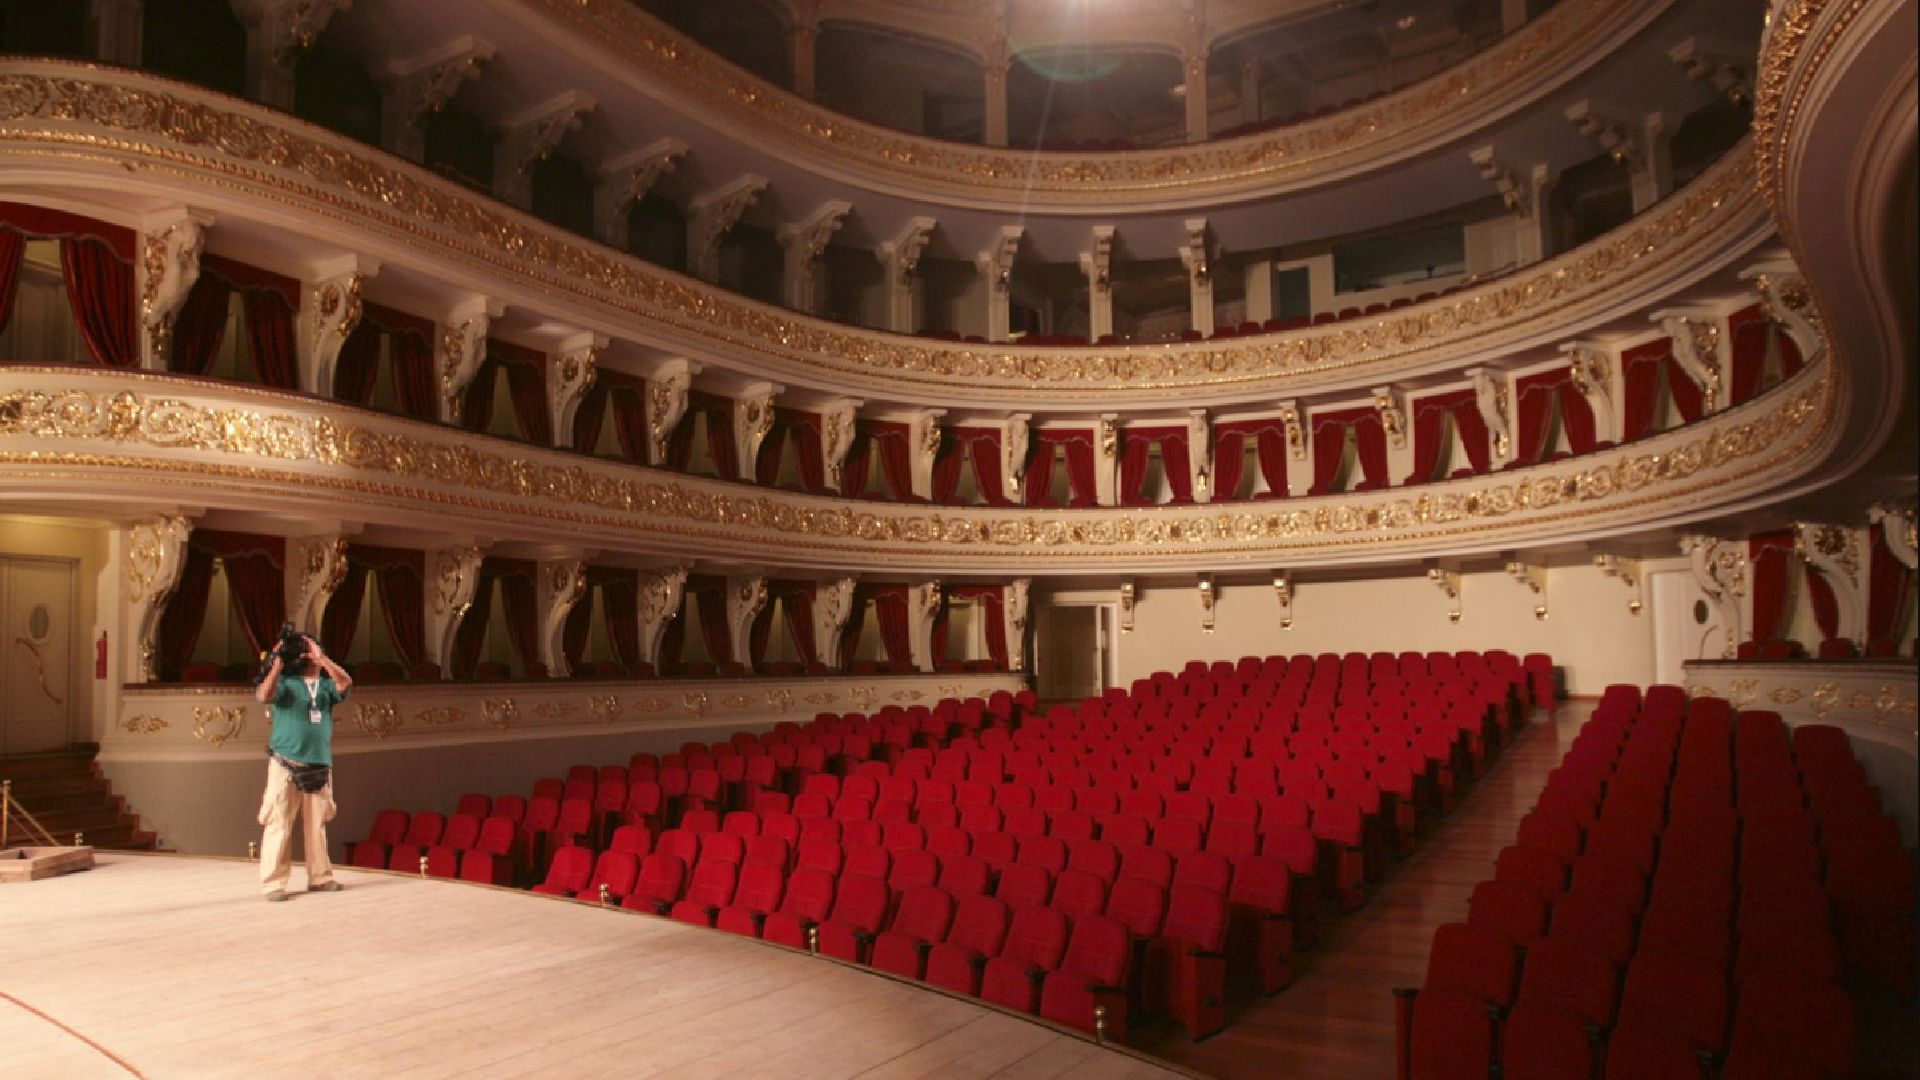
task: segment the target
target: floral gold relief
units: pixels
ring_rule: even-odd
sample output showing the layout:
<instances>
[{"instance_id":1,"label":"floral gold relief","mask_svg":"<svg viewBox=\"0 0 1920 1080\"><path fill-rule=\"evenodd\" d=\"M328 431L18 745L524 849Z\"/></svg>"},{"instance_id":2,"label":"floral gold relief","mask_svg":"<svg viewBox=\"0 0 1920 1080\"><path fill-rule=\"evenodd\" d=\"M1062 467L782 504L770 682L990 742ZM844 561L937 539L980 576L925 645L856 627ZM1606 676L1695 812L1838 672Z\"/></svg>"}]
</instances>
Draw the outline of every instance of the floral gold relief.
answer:
<instances>
[{"instance_id":1,"label":"floral gold relief","mask_svg":"<svg viewBox=\"0 0 1920 1080\"><path fill-rule=\"evenodd\" d=\"M242 706L224 707L194 707L192 731L195 738L218 748L239 735L244 730L247 709Z\"/></svg>"}]
</instances>

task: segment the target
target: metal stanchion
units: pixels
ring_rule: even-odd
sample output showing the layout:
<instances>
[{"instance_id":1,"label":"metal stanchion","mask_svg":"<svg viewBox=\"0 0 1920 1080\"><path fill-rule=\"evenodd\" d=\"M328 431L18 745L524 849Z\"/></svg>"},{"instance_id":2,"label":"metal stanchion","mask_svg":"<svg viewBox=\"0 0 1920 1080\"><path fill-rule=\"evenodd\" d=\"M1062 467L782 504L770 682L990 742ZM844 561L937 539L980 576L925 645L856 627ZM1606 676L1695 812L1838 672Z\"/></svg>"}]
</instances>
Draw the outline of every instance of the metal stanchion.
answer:
<instances>
[{"instance_id":1,"label":"metal stanchion","mask_svg":"<svg viewBox=\"0 0 1920 1080\"><path fill-rule=\"evenodd\" d=\"M1094 1009L1094 1032L1097 1042L1103 1045L1107 1042L1107 1007L1103 1005L1096 1005Z\"/></svg>"}]
</instances>

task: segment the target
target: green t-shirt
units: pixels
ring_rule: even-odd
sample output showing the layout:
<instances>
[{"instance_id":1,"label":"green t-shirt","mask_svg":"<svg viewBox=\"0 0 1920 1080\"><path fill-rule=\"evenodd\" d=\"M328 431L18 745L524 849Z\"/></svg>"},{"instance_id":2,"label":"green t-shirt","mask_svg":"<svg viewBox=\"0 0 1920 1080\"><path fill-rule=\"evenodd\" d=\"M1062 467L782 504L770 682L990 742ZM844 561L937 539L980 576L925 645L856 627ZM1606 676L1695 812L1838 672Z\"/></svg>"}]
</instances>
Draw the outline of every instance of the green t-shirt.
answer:
<instances>
[{"instance_id":1,"label":"green t-shirt","mask_svg":"<svg viewBox=\"0 0 1920 1080\"><path fill-rule=\"evenodd\" d=\"M328 676L319 676L315 692L310 695L305 680L297 676L283 675L270 706L272 725L268 746L271 752L295 762L312 765L331 765L332 707L347 697Z\"/></svg>"}]
</instances>

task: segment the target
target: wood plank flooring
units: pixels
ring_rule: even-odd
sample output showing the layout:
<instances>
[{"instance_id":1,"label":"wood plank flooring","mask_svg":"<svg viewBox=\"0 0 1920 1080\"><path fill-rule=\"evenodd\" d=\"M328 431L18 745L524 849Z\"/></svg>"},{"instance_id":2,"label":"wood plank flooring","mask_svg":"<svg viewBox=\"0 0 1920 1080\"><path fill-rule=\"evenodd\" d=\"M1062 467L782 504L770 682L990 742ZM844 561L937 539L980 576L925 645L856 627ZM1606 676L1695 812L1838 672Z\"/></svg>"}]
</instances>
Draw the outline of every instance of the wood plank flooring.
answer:
<instances>
[{"instance_id":1,"label":"wood plank flooring","mask_svg":"<svg viewBox=\"0 0 1920 1080\"><path fill-rule=\"evenodd\" d=\"M1163 1067L967 1001L788 950L659 919L448 882L342 871L345 892L295 895L284 905L260 900L254 865L236 861L106 853L97 870L0 890L0 1076L20 1080L108 1077L596 1077L1092 1077L1143 1078L1177 1076ZM86 1036L131 1066L131 1073L77 1036Z\"/></svg>"}]
</instances>

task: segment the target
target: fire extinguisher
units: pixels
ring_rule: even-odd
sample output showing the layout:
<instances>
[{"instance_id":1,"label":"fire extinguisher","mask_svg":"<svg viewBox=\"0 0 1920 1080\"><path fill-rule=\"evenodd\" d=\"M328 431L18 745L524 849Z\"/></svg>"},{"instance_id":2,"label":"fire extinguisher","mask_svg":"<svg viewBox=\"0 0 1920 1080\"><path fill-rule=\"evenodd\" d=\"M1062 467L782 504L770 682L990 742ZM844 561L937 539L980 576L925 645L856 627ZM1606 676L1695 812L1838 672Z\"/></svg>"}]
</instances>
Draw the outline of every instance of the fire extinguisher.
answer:
<instances>
[{"instance_id":1,"label":"fire extinguisher","mask_svg":"<svg viewBox=\"0 0 1920 1080\"><path fill-rule=\"evenodd\" d=\"M105 679L108 674L108 635L106 631L102 631L96 643L95 674L95 679Z\"/></svg>"}]
</instances>

